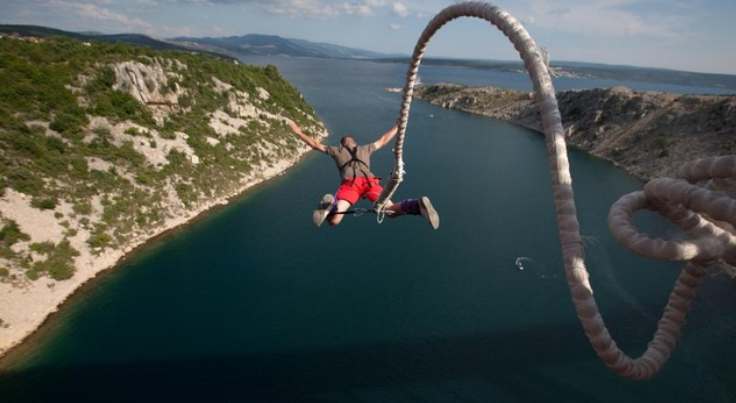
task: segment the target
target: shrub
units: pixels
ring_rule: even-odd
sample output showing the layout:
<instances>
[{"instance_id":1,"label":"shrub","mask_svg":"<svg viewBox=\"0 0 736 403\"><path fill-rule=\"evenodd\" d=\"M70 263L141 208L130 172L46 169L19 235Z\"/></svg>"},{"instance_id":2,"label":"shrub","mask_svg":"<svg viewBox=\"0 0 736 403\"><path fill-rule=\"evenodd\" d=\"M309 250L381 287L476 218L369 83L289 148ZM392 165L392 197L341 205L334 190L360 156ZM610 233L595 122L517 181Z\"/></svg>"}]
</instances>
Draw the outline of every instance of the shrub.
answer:
<instances>
[{"instance_id":1,"label":"shrub","mask_svg":"<svg viewBox=\"0 0 736 403\"><path fill-rule=\"evenodd\" d=\"M21 231L19 225L14 220L6 219L2 219L3 226L0 230L0 245L11 246L16 243L20 241L26 241L30 240L30 236L26 234Z\"/></svg>"},{"instance_id":2,"label":"shrub","mask_svg":"<svg viewBox=\"0 0 736 403\"><path fill-rule=\"evenodd\" d=\"M92 213L92 206L90 202L85 200L79 203L74 204L72 208L75 213L82 215L88 215Z\"/></svg>"},{"instance_id":3,"label":"shrub","mask_svg":"<svg viewBox=\"0 0 736 403\"><path fill-rule=\"evenodd\" d=\"M148 186L152 186L156 183L152 176L148 173L144 171L140 172L136 175L136 180L141 184Z\"/></svg>"},{"instance_id":4,"label":"shrub","mask_svg":"<svg viewBox=\"0 0 736 403\"><path fill-rule=\"evenodd\" d=\"M57 137L51 136L45 136L45 148L49 151L53 153L64 154L66 151L66 146L62 140Z\"/></svg>"},{"instance_id":5,"label":"shrub","mask_svg":"<svg viewBox=\"0 0 736 403\"><path fill-rule=\"evenodd\" d=\"M45 198L41 199L37 198L33 198L31 201L31 206L38 209L43 210L52 210L56 208L57 204L57 200L55 199Z\"/></svg>"},{"instance_id":6,"label":"shrub","mask_svg":"<svg viewBox=\"0 0 736 403\"><path fill-rule=\"evenodd\" d=\"M74 257L79 256L79 252L73 248L68 240L65 239L57 245L50 242L46 242L39 244L35 244L31 245L31 249L47 255L47 260L35 262L27 272L27 276L33 280L37 279L47 273L55 280L63 280L71 278L74 272Z\"/></svg>"},{"instance_id":7,"label":"shrub","mask_svg":"<svg viewBox=\"0 0 736 403\"><path fill-rule=\"evenodd\" d=\"M143 165L146 161L146 157L142 154L136 151L131 141L125 141L121 146L117 148L117 159L128 163L135 167L139 167Z\"/></svg>"},{"instance_id":8,"label":"shrub","mask_svg":"<svg viewBox=\"0 0 736 403\"><path fill-rule=\"evenodd\" d=\"M79 251L72 247L70 243L67 239L65 239L58 244L51 257L47 260L50 264L48 268L49 273L54 280L63 280L71 278L74 272L74 258L80 255Z\"/></svg>"},{"instance_id":9,"label":"shrub","mask_svg":"<svg viewBox=\"0 0 736 403\"><path fill-rule=\"evenodd\" d=\"M175 187L176 192L180 199L184 204L185 206L189 207L191 203L197 200L197 194L191 185L186 184L182 183L178 183Z\"/></svg>"},{"instance_id":10,"label":"shrub","mask_svg":"<svg viewBox=\"0 0 736 403\"><path fill-rule=\"evenodd\" d=\"M73 138L77 135L81 134L82 130L89 122L83 111L79 109L66 108L57 114L49 126L51 129L56 131L67 137Z\"/></svg>"},{"instance_id":11,"label":"shrub","mask_svg":"<svg viewBox=\"0 0 736 403\"><path fill-rule=\"evenodd\" d=\"M102 250L109 246L112 242L112 238L109 234L105 232L106 227L101 224L96 224L93 232L88 239L87 243L92 249L97 250Z\"/></svg>"},{"instance_id":12,"label":"shrub","mask_svg":"<svg viewBox=\"0 0 736 403\"><path fill-rule=\"evenodd\" d=\"M47 254L52 253L55 247L55 244L49 241L45 241L47 242L38 243L34 243L29 246L30 250L40 254Z\"/></svg>"},{"instance_id":13,"label":"shrub","mask_svg":"<svg viewBox=\"0 0 736 403\"><path fill-rule=\"evenodd\" d=\"M75 178L84 179L86 178L89 172L89 166L87 160L83 157L72 157L69 161L71 168L71 173Z\"/></svg>"},{"instance_id":14,"label":"shrub","mask_svg":"<svg viewBox=\"0 0 736 403\"><path fill-rule=\"evenodd\" d=\"M28 168L24 167L15 166L8 168L6 175L6 181L8 186L22 193L30 195L35 195L41 192L44 187L44 183L42 179L32 173Z\"/></svg>"}]
</instances>

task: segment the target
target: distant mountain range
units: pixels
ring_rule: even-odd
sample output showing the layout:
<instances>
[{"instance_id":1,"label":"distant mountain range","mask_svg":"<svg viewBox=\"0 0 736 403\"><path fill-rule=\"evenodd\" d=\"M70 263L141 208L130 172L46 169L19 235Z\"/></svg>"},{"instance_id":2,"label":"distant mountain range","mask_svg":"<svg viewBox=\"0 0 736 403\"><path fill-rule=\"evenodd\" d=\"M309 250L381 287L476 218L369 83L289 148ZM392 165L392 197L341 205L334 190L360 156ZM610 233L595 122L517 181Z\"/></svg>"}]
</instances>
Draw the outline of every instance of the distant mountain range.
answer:
<instances>
[{"instance_id":1,"label":"distant mountain range","mask_svg":"<svg viewBox=\"0 0 736 403\"><path fill-rule=\"evenodd\" d=\"M368 59L375 62L396 63L407 63L410 59L408 55L392 55L326 43L317 43L299 39L285 38L279 36L250 34L242 36L216 37L179 37L167 39L156 39L142 34L122 34L110 35L95 33L71 32L45 27L22 25L0 25L0 33L42 37L55 36L67 36L83 40L118 41L151 47L157 49L169 49L195 51L229 59L238 59L244 56L279 56L357 59ZM656 68L650 68L561 61L552 61L551 71L558 76L594 78L628 81L637 81L736 90L736 75L696 73ZM523 66L520 61L503 61L435 58L424 58L422 65L460 66L467 68L501 71L522 72Z\"/></svg>"},{"instance_id":2,"label":"distant mountain range","mask_svg":"<svg viewBox=\"0 0 736 403\"><path fill-rule=\"evenodd\" d=\"M214 50L202 49L194 49L171 41L156 39L146 35L133 33L115 34L106 34L91 32L76 32L66 31L48 27L27 25L12 25L0 24L0 34L11 35L18 35L26 37L37 37L41 38L54 37L69 37L84 41L124 42L130 44L145 46L155 49L162 50L179 50L190 51L194 50L205 53L228 59L234 59L235 57L224 52L218 52Z\"/></svg>"},{"instance_id":3,"label":"distant mountain range","mask_svg":"<svg viewBox=\"0 0 736 403\"><path fill-rule=\"evenodd\" d=\"M145 35L132 33L124 34L105 34L93 32L73 32L40 26L22 25L6 25L0 24L0 33L8 35L32 36L39 37L65 36L83 40L96 40L110 42L118 41L163 50L169 49L195 51L217 55L229 58L236 58L240 56L284 56L299 57L372 59L391 56L387 54L325 43L319 43L302 40L269 35L248 34L250 35L213 38L209 37L199 38L181 37L166 39L157 39Z\"/></svg>"},{"instance_id":4,"label":"distant mountain range","mask_svg":"<svg viewBox=\"0 0 736 403\"><path fill-rule=\"evenodd\" d=\"M693 87L716 88L724 90L736 90L736 75L716 74L690 72L666 69L579 62L563 61L551 61L550 70L554 76L561 77L583 78L656 83L660 83ZM485 70L523 73L525 70L521 61L506 61L434 58L426 58L422 60L422 66L451 66ZM384 62L399 62L408 64L410 59L406 58L382 58L373 60Z\"/></svg>"},{"instance_id":5,"label":"distant mountain range","mask_svg":"<svg viewBox=\"0 0 736 403\"><path fill-rule=\"evenodd\" d=\"M370 59L387 57L387 54L325 43L319 43L270 35L248 34L250 35L212 38L213 37L198 38L180 37L169 39L175 43L189 47L210 49L238 55L279 56L333 58L351 58Z\"/></svg>"}]
</instances>

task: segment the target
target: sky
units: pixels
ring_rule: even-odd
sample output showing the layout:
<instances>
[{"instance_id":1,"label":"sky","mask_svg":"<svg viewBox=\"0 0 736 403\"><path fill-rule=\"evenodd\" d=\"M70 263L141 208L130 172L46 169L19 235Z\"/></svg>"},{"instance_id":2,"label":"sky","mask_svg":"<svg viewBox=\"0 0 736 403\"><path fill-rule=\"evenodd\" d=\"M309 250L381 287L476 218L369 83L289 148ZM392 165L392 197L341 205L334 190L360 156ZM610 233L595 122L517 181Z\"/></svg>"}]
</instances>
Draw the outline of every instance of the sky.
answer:
<instances>
[{"instance_id":1,"label":"sky","mask_svg":"<svg viewBox=\"0 0 736 403\"><path fill-rule=\"evenodd\" d=\"M39 25L77 32L94 31L105 33L140 33L159 38L170 38L179 36L214 37L265 34L333 44L392 54L411 54L418 38L432 17L457 1L451 0L0 0L0 23ZM538 45L548 49L552 61L576 61L736 75L736 0L701 0L697 2L680 0L498 0L490 3L507 11L523 24ZM441 57L504 60L519 60L518 54L500 31L485 21L472 18L461 18L446 25L434 35L424 57Z\"/></svg>"}]
</instances>

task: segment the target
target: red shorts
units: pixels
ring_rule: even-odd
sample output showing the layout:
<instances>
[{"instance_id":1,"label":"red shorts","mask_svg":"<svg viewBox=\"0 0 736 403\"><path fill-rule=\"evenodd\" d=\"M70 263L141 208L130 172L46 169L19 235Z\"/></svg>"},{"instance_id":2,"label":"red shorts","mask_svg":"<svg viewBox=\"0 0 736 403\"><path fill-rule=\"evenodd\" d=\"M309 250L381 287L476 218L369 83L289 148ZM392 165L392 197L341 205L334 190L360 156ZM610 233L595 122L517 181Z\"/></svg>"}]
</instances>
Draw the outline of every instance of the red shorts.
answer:
<instances>
[{"instance_id":1,"label":"red shorts","mask_svg":"<svg viewBox=\"0 0 736 403\"><path fill-rule=\"evenodd\" d=\"M336 197L337 200L344 200L354 204L362 197L374 202L379 196L383 189L380 184L378 178L372 177L368 178L364 177L358 177L356 178L343 180L337 192Z\"/></svg>"}]
</instances>

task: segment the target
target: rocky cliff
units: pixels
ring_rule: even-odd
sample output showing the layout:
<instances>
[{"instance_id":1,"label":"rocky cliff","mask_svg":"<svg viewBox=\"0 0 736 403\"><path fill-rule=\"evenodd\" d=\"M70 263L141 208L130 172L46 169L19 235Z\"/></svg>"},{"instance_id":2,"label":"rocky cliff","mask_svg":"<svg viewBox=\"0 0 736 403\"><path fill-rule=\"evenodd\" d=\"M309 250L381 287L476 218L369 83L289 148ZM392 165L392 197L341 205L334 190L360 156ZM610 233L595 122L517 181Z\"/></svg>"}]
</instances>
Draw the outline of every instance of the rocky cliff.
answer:
<instances>
[{"instance_id":1,"label":"rocky cliff","mask_svg":"<svg viewBox=\"0 0 736 403\"><path fill-rule=\"evenodd\" d=\"M736 95L681 95L668 93L638 92L624 87L557 92L557 100L568 144L607 160L644 180L667 176L683 164L699 158L736 154ZM490 87L482 88L448 84L417 86L414 96L440 106L488 116L518 124L541 132L541 118L533 94ZM736 280L736 268L722 262L718 266ZM724 181L722 190L734 192L733 181ZM725 222L718 224L734 233L733 228Z\"/></svg>"},{"instance_id":2,"label":"rocky cliff","mask_svg":"<svg viewBox=\"0 0 736 403\"><path fill-rule=\"evenodd\" d=\"M7 38L0 41L0 139L0 355L28 335L76 289L99 272L116 264L125 254L164 231L179 226L212 207L223 204L246 189L279 174L296 162L309 149L291 134L286 123L289 118L298 122L307 134L318 138L327 135L323 125L295 88L285 81L274 67L245 66L190 53L153 51L119 44L81 43L63 39L37 43Z\"/></svg>"},{"instance_id":3,"label":"rocky cliff","mask_svg":"<svg viewBox=\"0 0 736 403\"><path fill-rule=\"evenodd\" d=\"M633 91L627 88L618 87L558 92L557 98L564 128L569 144L609 161L644 180L669 174L684 162L703 157L736 154L736 95L684 95L665 93ZM414 96L440 106L484 115L511 122L541 131L541 118L532 93L490 87L482 88L448 84L418 86Z\"/></svg>"}]
</instances>

